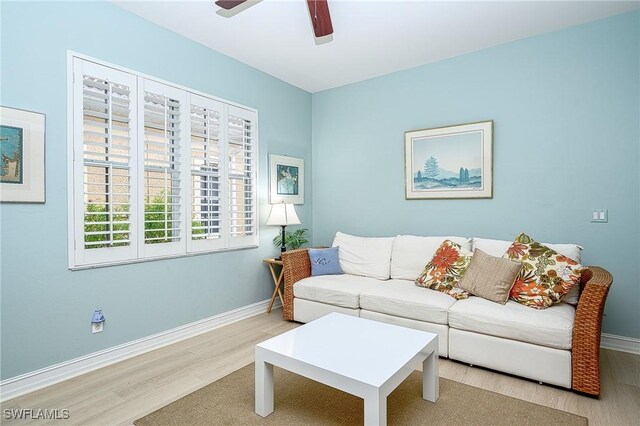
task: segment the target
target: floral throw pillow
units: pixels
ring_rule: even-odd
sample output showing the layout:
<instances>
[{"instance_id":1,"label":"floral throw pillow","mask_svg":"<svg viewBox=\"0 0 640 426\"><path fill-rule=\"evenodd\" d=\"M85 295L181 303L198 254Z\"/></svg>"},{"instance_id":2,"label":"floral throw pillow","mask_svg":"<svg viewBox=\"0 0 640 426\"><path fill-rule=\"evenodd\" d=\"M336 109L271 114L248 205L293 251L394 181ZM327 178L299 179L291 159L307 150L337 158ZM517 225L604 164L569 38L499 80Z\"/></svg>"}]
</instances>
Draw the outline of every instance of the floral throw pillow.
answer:
<instances>
[{"instance_id":1,"label":"floral throw pillow","mask_svg":"<svg viewBox=\"0 0 640 426\"><path fill-rule=\"evenodd\" d=\"M538 309L545 309L556 303L559 303L562 299L574 286L579 284L581 272L586 268L577 262L535 241L527 235L523 233L516 238L503 257L523 262L523 267L512 288L510 294L511 299L524 305Z\"/></svg>"},{"instance_id":2,"label":"floral throw pillow","mask_svg":"<svg viewBox=\"0 0 640 426\"><path fill-rule=\"evenodd\" d=\"M433 257L425 267L422 273L415 281L416 285L443 292L457 299L465 299L469 297L469 293L456 286L468 267L472 254L463 250L460 245L449 240L445 240L436 251Z\"/></svg>"}]
</instances>

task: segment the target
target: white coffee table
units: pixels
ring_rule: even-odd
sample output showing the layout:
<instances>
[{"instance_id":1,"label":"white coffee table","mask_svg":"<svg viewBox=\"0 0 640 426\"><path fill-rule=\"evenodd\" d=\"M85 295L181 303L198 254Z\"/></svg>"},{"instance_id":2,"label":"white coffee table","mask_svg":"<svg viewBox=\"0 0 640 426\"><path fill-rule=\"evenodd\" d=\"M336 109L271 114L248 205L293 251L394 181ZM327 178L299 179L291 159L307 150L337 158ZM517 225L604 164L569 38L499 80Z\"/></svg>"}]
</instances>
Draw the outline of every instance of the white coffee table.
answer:
<instances>
[{"instance_id":1,"label":"white coffee table","mask_svg":"<svg viewBox=\"0 0 640 426\"><path fill-rule=\"evenodd\" d=\"M436 402L439 396L438 355L438 335L337 313L332 313L261 343L255 348L255 412L264 418L274 411L274 388L273 369L274 365L354 395L364 399L364 415L365 425L386 425L387 396L422 363L423 367L423 399Z\"/></svg>"}]
</instances>

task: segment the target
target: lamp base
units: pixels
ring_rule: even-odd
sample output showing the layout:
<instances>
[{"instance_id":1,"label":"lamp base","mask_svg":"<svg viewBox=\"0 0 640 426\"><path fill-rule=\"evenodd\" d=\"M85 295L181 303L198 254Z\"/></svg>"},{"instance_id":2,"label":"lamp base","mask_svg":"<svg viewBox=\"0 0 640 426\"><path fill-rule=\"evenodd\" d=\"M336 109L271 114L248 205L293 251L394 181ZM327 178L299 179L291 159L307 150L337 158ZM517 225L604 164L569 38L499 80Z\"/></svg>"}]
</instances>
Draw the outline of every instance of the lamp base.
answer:
<instances>
[{"instance_id":1,"label":"lamp base","mask_svg":"<svg viewBox=\"0 0 640 426\"><path fill-rule=\"evenodd\" d=\"M280 247L281 255L275 260L282 260L282 252L283 254L286 250L285 235L286 235L285 231L286 225L281 225L281 249Z\"/></svg>"}]
</instances>

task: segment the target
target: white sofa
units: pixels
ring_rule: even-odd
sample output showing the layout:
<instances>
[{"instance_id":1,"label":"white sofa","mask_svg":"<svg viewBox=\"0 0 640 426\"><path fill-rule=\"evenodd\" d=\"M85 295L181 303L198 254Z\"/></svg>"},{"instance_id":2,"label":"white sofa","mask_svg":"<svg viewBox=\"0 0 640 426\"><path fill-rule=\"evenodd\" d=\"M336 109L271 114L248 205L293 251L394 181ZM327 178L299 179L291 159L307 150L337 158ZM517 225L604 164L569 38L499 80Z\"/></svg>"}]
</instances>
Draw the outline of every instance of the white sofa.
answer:
<instances>
[{"instance_id":1,"label":"white sofa","mask_svg":"<svg viewBox=\"0 0 640 426\"><path fill-rule=\"evenodd\" d=\"M574 303L561 303L540 311L509 300L504 306L475 296L459 301L444 293L416 286L414 282L442 242L447 238L471 251L476 248L495 256L502 256L512 242L477 238L453 237L421 237L404 235L388 238L368 238L352 236L338 232L332 246L338 246L343 275L311 276L307 250L286 252L283 256L285 280L285 301L283 312L285 319L306 323L331 312L338 312L427 331L439 334L441 356L594 395L599 395L598 351L592 345L600 339L601 312L612 276L601 268L592 267L584 274L582 288L592 290L579 295L578 287L564 298ZM561 254L579 261L581 247L572 244L546 244ZM585 321L586 326L576 327L577 317ZM584 294L597 295L594 306L593 296L582 301ZM581 352L576 354L576 344Z\"/></svg>"}]
</instances>

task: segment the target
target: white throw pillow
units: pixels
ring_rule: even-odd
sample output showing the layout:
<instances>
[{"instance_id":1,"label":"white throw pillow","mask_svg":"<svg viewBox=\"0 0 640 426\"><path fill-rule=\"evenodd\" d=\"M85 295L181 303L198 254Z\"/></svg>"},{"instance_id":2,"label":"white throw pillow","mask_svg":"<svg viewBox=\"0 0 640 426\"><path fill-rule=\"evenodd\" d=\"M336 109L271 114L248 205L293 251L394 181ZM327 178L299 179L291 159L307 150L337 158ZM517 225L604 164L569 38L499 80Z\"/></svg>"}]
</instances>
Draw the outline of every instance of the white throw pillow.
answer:
<instances>
[{"instance_id":1,"label":"white throw pillow","mask_svg":"<svg viewBox=\"0 0 640 426\"><path fill-rule=\"evenodd\" d=\"M392 247L394 239L393 237L374 238L375 237L359 237L337 232L334 240L332 246L338 246L340 267L344 273L354 275L370 277L382 280L387 280L390 276L390 268Z\"/></svg>"},{"instance_id":2,"label":"white throw pillow","mask_svg":"<svg viewBox=\"0 0 640 426\"><path fill-rule=\"evenodd\" d=\"M392 279L398 279L415 280L422 272L426 265L433 257L436 251L445 240L449 240L460 245L466 251L470 251L471 246L470 239L463 237L448 236L436 237L430 237L407 235L398 235L394 240L392 253L390 274Z\"/></svg>"},{"instance_id":3,"label":"white throw pillow","mask_svg":"<svg viewBox=\"0 0 640 426\"><path fill-rule=\"evenodd\" d=\"M479 249L490 255L501 257L511 245L513 241L487 239L475 237L472 238L473 250ZM580 245L572 244L560 244L540 243L563 255L581 263L581 250L583 249ZM577 305L579 298L579 286L575 285L562 299L563 302L573 305Z\"/></svg>"}]
</instances>

